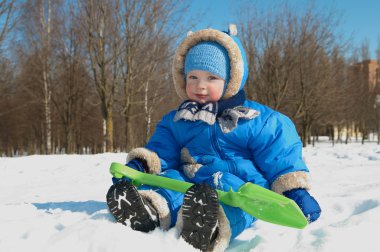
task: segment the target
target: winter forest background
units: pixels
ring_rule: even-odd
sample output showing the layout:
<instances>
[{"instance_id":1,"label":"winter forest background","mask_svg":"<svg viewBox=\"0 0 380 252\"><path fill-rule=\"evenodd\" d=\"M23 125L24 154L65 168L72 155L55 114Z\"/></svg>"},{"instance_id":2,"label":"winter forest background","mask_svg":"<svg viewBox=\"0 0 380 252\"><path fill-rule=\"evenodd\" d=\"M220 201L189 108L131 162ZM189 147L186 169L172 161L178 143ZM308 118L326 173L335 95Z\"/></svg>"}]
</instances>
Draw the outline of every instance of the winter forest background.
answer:
<instances>
[{"instance_id":1,"label":"winter forest background","mask_svg":"<svg viewBox=\"0 0 380 252\"><path fill-rule=\"evenodd\" d=\"M197 19L191 19L186 14L192 1L158 0L79 0L75 1L53 0L1 0L0 8L0 156L11 156L23 154L126 152L135 147L142 146L146 143L163 114L176 107L180 102L172 85L171 72L171 60L178 42L196 25ZM249 62L250 73L246 88L247 96L286 114L294 121L305 146L311 144L321 136L327 136L333 141L377 141L380 130L380 100L380 83L371 86L361 63L370 59L368 41L363 41L361 48L355 48L336 31L340 20L333 10L319 10L311 4L303 13L296 12L288 3L279 3L271 10L262 10L252 1L246 1L246 6L239 11L238 34L245 47ZM380 43L379 39L376 62L380 63Z\"/></svg>"}]
</instances>

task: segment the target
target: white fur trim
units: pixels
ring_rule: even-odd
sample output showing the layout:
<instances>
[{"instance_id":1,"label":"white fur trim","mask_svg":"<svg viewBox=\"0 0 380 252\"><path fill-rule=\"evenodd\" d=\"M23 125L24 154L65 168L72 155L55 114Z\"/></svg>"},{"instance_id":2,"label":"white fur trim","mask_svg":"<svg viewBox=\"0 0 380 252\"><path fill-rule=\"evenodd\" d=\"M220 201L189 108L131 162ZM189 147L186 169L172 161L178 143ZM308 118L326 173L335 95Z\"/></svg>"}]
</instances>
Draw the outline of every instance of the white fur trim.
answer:
<instances>
[{"instance_id":1,"label":"white fur trim","mask_svg":"<svg viewBox=\"0 0 380 252\"><path fill-rule=\"evenodd\" d=\"M231 236L231 232L229 220L227 218L225 214L222 206L219 206L218 223L218 225L219 233L214 242L212 245L212 250L210 251L216 252L220 252L224 251L228 248Z\"/></svg>"},{"instance_id":2,"label":"white fur trim","mask_svg":"<svg viewBox=\"0 0 380 252\"><path fill-rule=\"evenodd\" d=\"M153 204L152 205L156 210L159 216L160 226L163 230L168 230L170 226L171 222L171 217L170 212L167 201L164 197L157 193L152 190L139 190L139 194L145 199L146 199Z\"/></svg>"},{"instance_id":3,"label":"white fur trim","mask_svg":"<svg viewBox=\"0 0 380 252\"><path fill-rule=\"evenodd\" d=\"M174 83L177 94L184 100L188 99L186 92L186 85L184 73L184 64L186 55L189 49L198 43L204 41L214 41L225 47L229 56L231 69L230 72L230 78L225 93L221 99L226 99L231 97L239 91L244 74L244 63L240 49L236 42L235 42L231 36L223 32L213 29L204 29L193 33L183 40L177 49L173 61L172 70Z\"/></svg>"},{"instance_id":4,"label":"white fur trim","mask_svg":"<svg viewBox=\"0 0 380 252\"><path fill-rule=\"evenodd\" d=\"M225 214L222 206L219 206L218 221L218 228L219 233L214 242L211 246L211 250L209 251L216 252L221 252L226 250L229 245L231 234L230 224ZM179 237L182 231L183 227L182 211L182 207L181 207L178 213L177 220L175 228L176 228L177 236Z\"/></svg>"},{"instance_id":5,"label":"white fur trim","mask_svg":"<svg viewBox=\"0 0 380 252\"><path fill-rule=\"evenodd\" d=\"M183 229L183 220L182 216L183 210L182 205L179 210L177 215L177 219L175 227L176 232L177 236L177 238L179 238Z\"/></svg>"},{"instance_id":6,"label":"white fur trim","mask_svg":"<svg viewBox=\"0 0 380 252\"><path fill-rule=\"evenodd\" d=\"M202 168L202 164L197 164L187 148L182 148L181 153L181 160L183 164L183 169L185 174L188 178L192 178L194 177L196 172L198 171L201 166Z\"/></svg>"},{"instance_id":7,"label":"white fur trim","mask_svg":"<svg viewBox=\"0 0 380 252\"><path fill-rule=\"evenodd\" d=\"M291 172L280 176L272 183L271 188L274 191L280 194L283 194L284 192L292 189L301 188L308 190L310 190L309 177L307 172L299 171L295 172Z\"/></svg>"},{"instance_id":8,"label":"white fur trim","mask_svg":"<svg viewBox=\"0 0 380 252\"><path fill-rule=\"evenodd\" d=\"M148 172L152 174L159 174L161 171L161 163L160 159L156 153L145 148L136 148L134 149L128 153L127 159L127 163L132 160L136 158L140 159L145 160L148 167Z\"/></svg>"}]
</instances>

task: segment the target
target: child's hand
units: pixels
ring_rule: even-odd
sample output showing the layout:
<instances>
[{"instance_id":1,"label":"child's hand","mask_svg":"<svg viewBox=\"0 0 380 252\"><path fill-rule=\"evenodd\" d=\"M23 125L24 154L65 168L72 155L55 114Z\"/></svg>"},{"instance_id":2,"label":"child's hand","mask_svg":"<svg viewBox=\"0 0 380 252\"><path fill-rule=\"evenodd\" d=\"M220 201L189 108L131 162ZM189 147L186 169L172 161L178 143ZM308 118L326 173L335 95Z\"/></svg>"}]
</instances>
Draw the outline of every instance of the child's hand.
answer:
<instances>
[{"instance_id":1,"label":"child's hand","mask_svg":"<svg viewBox=\"0 0 380 252\"><path fill-rule=\"evenodd\" d=\"M138 171L142 172L146 172L146 168L142 160L138 159L134 159L130 161L125 165L127 166Z\"/></svg>"},{"instance_id":2,"label":"child's hand","mask_svg":"<svg viewBox=\"0 0 380 252\"><path fill-rule=\"evenodd\" d=\"M206 156L207 157L203 157L198 160L201 165L202 163L202 166L195 172L193 177L190 178L191 182L196 183L201 183L210 178L216 173L219 172L228 172L228 162L214 157L210 157Z\"/></svg>"},{"instance_id":3,"label":"child's hand","mask_svg":"<svg viewBox=\"0 0 380 252\"><path fill-rule=\"evenodd\" d=\"M127 177L119 178L120 179L113 177L112 180L113 184L115 185L120 182L124 181L128 182L132 182L130 181L132 180Z\"/></svg>"},{"instance_id":4,"label":"child's hand","mask_svg":"<svg viewBox=\"0 0 380 252\"><path fill-rule=\"evenodd\" d=\"M295 201L297 204L301 209L303 213L308 220L309 223L316 221L319 217L321 213L321 209L317 201L304 189L293 189L283 193L284 195L285 196Z\"/></svg>"},{"instance_id":5,"label":"child's hand","mask_svg":"<svg viewBox=\"0 0 380 252\"><path fill-rule=\"evenodd\" d=\"M145 168L143 164L138 159L134 159L132 160L125 165L127 166L138 171L143 172L144 172ZM132 180L127 177L125 177L118 179L114 177L112 178L113 184L119 183L118 182L123 181L132 182L130 181Z\"/></svg>"}]
</instances>

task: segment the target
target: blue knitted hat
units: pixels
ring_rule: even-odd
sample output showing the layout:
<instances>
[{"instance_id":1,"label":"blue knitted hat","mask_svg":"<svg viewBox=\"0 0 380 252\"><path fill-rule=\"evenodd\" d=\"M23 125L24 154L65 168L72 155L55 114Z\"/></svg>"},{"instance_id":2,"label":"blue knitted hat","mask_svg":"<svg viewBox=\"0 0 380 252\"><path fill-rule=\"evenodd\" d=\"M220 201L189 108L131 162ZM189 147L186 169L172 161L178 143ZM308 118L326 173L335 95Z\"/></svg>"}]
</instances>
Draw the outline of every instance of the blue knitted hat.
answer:
<instances>
[{"instance_id":1,"label":"blue knitted hat","mask_svg":"<svg viewBox=\"0 0 380 252\"><path fill-rule=\"evenodd\" d=\"M205 41L197 44L190 49L186 55L185 60L184 69L185 77L191 70L201 70L209 72L225 80L225 83L228 83L230 76L230 61L227 50L222 46L218 43L213 41Z\"/></svg>"}]
</instances>

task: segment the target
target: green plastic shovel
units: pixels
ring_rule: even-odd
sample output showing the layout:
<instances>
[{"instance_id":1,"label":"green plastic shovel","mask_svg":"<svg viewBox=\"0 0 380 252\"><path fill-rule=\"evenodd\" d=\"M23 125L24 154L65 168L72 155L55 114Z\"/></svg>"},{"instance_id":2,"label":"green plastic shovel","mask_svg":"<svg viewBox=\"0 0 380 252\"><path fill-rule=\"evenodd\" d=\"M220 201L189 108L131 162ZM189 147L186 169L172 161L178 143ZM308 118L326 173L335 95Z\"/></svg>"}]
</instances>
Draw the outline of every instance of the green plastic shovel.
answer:
<instances>
[{"instance_id":1,"label":"green plastic shovel","mask_svg":"<svg viewBox=\"0 0 380 252\"><path fill-rule=\"evenodd\" d=\"M231 191L227 192L216 190L220 201L227 205L241 208L242 210L256 218L272 223L285 226L302 229L308 224L307 220L298 206L294 201L281 195L257 185L250 183L245 183L237 192ZM194 184L151 174L140 172L118 163L112 163L110 167L110 173L116 178L128 177L128 178L132 179L132 183L137 186L144 184L164 188L175 191L184 193Z\"/></svg>"}]
</instances>

